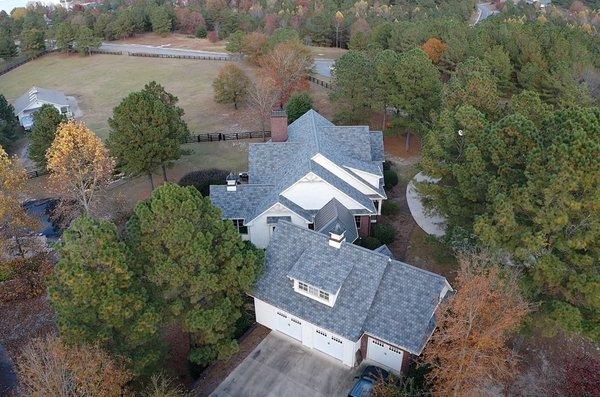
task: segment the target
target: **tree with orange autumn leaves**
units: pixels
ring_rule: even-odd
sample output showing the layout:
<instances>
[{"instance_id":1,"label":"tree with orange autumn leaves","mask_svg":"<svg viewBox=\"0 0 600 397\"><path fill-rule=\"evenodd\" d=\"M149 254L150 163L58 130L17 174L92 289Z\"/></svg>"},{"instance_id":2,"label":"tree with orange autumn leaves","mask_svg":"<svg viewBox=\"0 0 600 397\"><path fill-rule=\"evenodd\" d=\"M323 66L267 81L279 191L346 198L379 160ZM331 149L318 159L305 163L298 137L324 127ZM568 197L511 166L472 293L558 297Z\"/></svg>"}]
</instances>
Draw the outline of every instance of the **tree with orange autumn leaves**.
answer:
<instances>
[{"instance_id":1,"label":"tree with orange autumn leaves","mask_svg":"<svg viewBox=\"0 0 600 397\"><path fill-rule=\"evenodd\" d=\"M273 49L262 58L261 62L262 70L266 78L270 78L273 82L274 87L277 87L279 103L281 109L294 92L308 89L308 75L312 68L314 61L309 49L300 43L293 41L278 43Z\"/></svg>"},{"instance_id":2,"label":"tree with orange autumn leaves","mask_svg":"<svg viewBox=\"0 0 600 397\"><path fill-rule=\"evenodd\" d=\"M86 214L92 213L98 203L98 197L102 191L109 183L115 167L115 160L109 156L109 152L97 135L93 132L82 122L70 121L59 126L54 141L46 153L47 161L47 167L50 172L49 183L52 190L61 196L64 202L75 202L80 211Z\"/></svg>"},{"instance_id":3,"label":"tree with orange autumn leaves","mask_svg":"<svg viewBox=\"0 0 600 397\"><path fill-rule=\"evenodd\" d=\"M447 48L447 45L440 39L436 37L431 37L421 47L423 51L427 54L430 59L434 64L438 64Z\"/></svg>"},{"instance_id":4,"label":"tree with orange autumn leaves","mask_svg":"<svg viewBox=\"0 0 600 397\"><path fill-rule=\"evenodd\" d=\"M506 385L515 374L517 357L508 345L508 341L530 311L530 306L521 296L515 275L510 271L496 266L485 266L482 259L463 259L455 284L456 294L443 304L436 315L437 329L425 349L422 358L431 368L428 379L432 384L434 394L446 396L471 396L482 395L487 386Z\"/></svg>"},{"instance_id":5,"label":"tree with orange autumn leaves","mask_svg":"<svg viewBox=\"0 0 600 397\"><path fill-rule=\"evenodd\" d=\"M4 239L14 238L15 244L19 251L21 257L25 256L22 245L20 241L21 234L24 230L33 228L38 224L28 215L22 205L22 199L24 194L27 177L26 171L19 163L17 158L9 156L0 145L0 254L4 248L3 243Z\"/></svg>"}]
</instances>

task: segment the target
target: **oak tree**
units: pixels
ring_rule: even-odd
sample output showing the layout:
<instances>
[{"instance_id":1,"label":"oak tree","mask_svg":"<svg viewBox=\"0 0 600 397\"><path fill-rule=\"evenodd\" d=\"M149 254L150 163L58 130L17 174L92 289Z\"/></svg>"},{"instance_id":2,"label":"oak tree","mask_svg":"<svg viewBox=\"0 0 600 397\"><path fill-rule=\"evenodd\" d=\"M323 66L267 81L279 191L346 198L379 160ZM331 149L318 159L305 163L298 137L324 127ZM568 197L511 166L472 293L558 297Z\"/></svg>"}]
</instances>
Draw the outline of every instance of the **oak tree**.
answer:
<instances>
[{"instance_id":1,"label":"oak tree","mask_svg":"<svg viewBox=\"0 0 600 397\"><path fill-rule=\"evenodd\" d=\"M100 138L91 131L83 122L75 121L60 124L54 140L46 153L47 167L50 173L49 178L49 185L62 199L64 203L75 202L80 212L87 214L93 213L97 208L100 196L111 180L115 165L114 159L110 157L109 153Z\"/></svg>"},{"instance_id":2,"label":"oak tree","mask_svg":"<svg viewBox=\"0 0 600 397\"><path fill-rule=\"evenodd\" d=\"M22 235L29 229L36 226L36 222L27 214L22 204L25 194L25 185L27 180L27 176L26 172L15 157L10 158L0 145L0 188L0 229L0 251L4 250L4 240L8 238L14 238L20 256L24 259L25 253L21 241Z\"/></svg>"},{"instance_id":3,"label":"oak tree","mask_svg":"<svg viewBox=\"0 0 600 397\"><path fill-rule=\"evenodd\" d=\"M516 367L516 359L507 341L518 328L530 310L530 306L518 292L518 283L516 277L508 271L502 271L498 265L488 266L480 260L470 259L463 259L455 284L456 293L440 306L436 315L437 329L423 352L423 361L432 368L427 378L433 383L434 394L454 396L478 395L491 384L504 384L513 377Z\"/></svg>"},{"instance_id":4,"label":"oak tree","mask_svg":"<svg viewBox=\"0 0 600 397\"><path fill-rule=\"evenodd\" d=\"M233 103L236 110L238 108L238 104L242 102L246 99L251 82L242 69L232 63L230 63L221 68L217 77L213 82L213 86L215 93L215 101L218 103Z\"/></svg>"}]
</instances>

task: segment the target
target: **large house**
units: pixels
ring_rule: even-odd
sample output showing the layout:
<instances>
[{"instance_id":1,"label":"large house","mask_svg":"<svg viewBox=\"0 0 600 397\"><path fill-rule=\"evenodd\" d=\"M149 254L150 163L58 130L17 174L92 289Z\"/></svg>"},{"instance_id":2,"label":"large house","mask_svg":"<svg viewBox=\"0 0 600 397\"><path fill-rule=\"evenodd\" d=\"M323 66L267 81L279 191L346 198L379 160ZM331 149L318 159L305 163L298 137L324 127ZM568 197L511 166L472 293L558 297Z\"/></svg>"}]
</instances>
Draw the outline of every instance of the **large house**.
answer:
<instances>
[{"instance_id":1,"label":"large house","mask_svg":"<svg viewBox=\"0 0 600 397\"><path fill-rule=\"evenodd\" d=\"M73 117L73 112L71 108L71 104L65 94L59 91L42 88L34 86L15 101L13 106L15 110L15 113L24 129L29 130L33 124L33 116L44 104L49 104L55 107L58 111L69 119Z\"/></svg>"},{"instance_id":2,"label":"large house","mask_svg":"<svg viewBox=\"0 0 600 397\"><path fill-rule=\"evenodd\" d=\"M384 160L383 137L381 132L371 132L368 126L336 126L315 111L311 110L288 126L285 111L275 111L271 118L271 138L269 142L251 144L249 148L249 160L248 183L240 183L233 174L228 177L227 185L214 185L210 187L210 197L213 203L222 209L224 218L232 220L244 238L259 247L266 247L279 221L287 221L305 228L318 230L327 226L318 219L329 219L330 215L322 211L337 210L339 219L348 219L348 212L355 221L354 230L346 229L347 237L369 235L372 223L377 222L377 216L381 214L381 205L386 196L384 189L382 164Z\"/></svg>"},{"instance_id":3,"label":"large house","mask_svg":"<svg viewBox=\"0 0 600 397\"><path fill-rule=\"evenodd\" d=\"M445 277L393 260L385 247L372 251L345 241L345 232L340 222L327 233L321 233L284 221L279 223L272 236L266 255L265 269L253 292L257 322L271 329L279 331L301 342L304 346L318 350L351 367L366 359L373 361L393 371L403 372L412 355L419 356L435 328L435 310L451 288Z\"/></svg>"}]
</instances>

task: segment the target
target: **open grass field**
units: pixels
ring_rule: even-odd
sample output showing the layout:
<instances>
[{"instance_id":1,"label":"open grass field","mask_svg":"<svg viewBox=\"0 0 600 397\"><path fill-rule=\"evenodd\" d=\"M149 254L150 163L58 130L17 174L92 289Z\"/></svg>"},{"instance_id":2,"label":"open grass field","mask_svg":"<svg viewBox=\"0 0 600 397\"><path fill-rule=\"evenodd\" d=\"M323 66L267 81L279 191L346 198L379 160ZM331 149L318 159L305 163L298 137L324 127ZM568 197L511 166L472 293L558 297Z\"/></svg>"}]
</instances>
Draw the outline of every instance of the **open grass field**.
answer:
<instances>
[{"instance_id":1,"label":"open grass field","mask_svg":"<svg viewBox=\"0 0 600 397\"><path fill-rule=\"evenodd\" d=\"M155 80L179 98L179 104L185 111L184 118L192 132L238 131L255 129L259 126L241 110L235 111L231 105L219 105L214 102L212 84L220 69L226 63L218 61L200 61L177 59L142 58L129 56L97 55L82 57L78 55L60 55L56 54L43 57L26 64L0 77L0 91L9 101L13 101L34 85L63 91L67 95L75 96L83 113L82 120L104 140L108 134L107 120L112 114L113 109L130 92L142 89L144 85L150 81ZM252 74L247 67L247 74Z\"/></svg>"}]
</instances>

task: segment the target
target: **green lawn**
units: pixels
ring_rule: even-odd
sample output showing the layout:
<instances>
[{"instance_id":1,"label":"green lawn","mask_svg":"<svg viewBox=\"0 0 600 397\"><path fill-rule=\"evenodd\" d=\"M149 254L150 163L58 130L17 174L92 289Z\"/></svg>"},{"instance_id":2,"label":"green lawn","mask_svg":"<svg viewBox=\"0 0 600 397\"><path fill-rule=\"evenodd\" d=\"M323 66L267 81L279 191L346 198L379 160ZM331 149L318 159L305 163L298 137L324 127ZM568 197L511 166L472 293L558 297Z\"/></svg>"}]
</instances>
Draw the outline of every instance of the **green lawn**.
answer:
<instances>
[{"instance_id":1,"label":"green lawn","mask_svg":"<svg viewBox=\"0 0 600 397\"><path fill-rule=\"evenodd\" d=\"M180 99L179 105L185 110L184 118L192 132L239 131L257 128L257 123L242 110L236 111L229 105L219 105L214 102L212 84L224 62L171 59L143 58L127 56L95 55L87 57L53 54L30 62L0 77L0 91L9 101L13 101L34 85L59 90L77 98L83 114L82 120L104 140L108 134L107 120L112 114L113 108L130 92L141 89L145 83L155 80Z\"/></svg>"}]
</instances>

